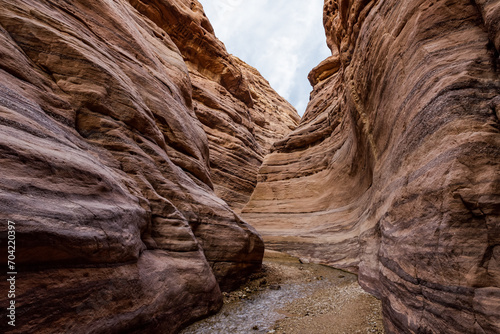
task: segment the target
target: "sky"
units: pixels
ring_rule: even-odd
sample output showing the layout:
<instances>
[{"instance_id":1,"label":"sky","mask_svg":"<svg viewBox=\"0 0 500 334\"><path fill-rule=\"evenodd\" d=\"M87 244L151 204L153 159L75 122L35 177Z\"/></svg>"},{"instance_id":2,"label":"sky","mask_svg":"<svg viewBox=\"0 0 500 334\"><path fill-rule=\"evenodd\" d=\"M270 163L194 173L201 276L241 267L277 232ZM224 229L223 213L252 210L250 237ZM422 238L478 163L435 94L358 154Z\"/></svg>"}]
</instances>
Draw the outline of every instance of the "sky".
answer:
<instances>
[{"instance_id":1,"label":"sky","mask_svg":"<svg viewBox=\"0 0 500 334\"><path fill-rule=\"evenodd\" d=\"M323 0L200 0L218 38L224 43L228 52L236 56L257 69L270 83L273 88L296 108L299 114L303 115L309 99L309 95L312 89L307 78L308 72L331 54L326 45L326 40L322 22L323 8Z\"/></svg>"}]
</instances>

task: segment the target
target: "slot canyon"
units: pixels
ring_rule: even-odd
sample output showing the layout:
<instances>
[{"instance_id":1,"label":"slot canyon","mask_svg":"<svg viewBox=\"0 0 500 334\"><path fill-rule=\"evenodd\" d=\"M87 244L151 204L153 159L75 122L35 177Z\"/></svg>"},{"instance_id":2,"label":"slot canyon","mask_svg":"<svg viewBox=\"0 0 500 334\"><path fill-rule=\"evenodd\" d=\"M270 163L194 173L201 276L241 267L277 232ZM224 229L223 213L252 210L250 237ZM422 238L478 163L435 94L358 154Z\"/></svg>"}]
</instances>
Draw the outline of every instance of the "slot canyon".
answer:
<instances>
[{"instance_id":1,"label":"slot canyon","mask_svg":"<svg viewBox=\"0 0 500 334\"><path fill-rule=\"evenodd\" d=\"M177 333L194 321L220 311L224 293L235 289L261 267L265 248L356 274L360 287L381 301L385 333L500 333L500 2L496 0L324 0L323 17L326 42L332 54L310 71L308 78L313 89L303 118L258 71L227 51L204 12L201 0L0 0L0 240L3 268L7 268L7 237L15 225L15 326L9 325L5 310L10 306L8 269L2 269L0 304L3 310L0 331L6 333Z\"/></svg>"}]
</instances>

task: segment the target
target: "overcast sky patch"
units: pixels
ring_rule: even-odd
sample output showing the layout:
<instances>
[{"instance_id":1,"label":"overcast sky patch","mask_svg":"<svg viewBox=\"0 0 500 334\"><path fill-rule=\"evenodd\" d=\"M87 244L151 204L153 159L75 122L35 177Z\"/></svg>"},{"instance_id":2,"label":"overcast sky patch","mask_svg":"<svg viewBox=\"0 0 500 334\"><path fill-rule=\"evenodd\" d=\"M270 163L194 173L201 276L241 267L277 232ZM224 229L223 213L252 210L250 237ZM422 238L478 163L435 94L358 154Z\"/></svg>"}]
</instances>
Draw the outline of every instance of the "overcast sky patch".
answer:
<instances>
[{"instance_id":1,"label":"overcast sky patch","mask_svg":"<svg viewBox=\"0 0 500 334\"><path fill-rule=\"evenodd\" d=\"M323 5L323 0L200 0L211 23L214 28L216 36L224 43L228 51L257 69L270 83L273 88L296 108L301 116L304 112L312 89L307 79L310 70L331 54L326 45L326 40L322 23Z\"/></svg>"}]
</instances>

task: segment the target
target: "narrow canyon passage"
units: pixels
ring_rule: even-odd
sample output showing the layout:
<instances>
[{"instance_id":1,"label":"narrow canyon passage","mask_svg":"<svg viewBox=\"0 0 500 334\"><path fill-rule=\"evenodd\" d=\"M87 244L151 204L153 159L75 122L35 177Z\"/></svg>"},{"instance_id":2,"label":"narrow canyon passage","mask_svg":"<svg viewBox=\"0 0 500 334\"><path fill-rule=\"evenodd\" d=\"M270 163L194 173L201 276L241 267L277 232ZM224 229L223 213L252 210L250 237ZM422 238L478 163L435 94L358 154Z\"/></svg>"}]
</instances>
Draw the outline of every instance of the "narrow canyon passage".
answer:
<instances>
[{"instance_id":1,"label":"narrow canyon passage","mask_svg":"<svg viewBox=\"0 0 500 334\"><path fill-rule=\"evenodd\" d=\"M205 326L242 325L234 330L285 333L301 330L334 333L332 322L340 332L433 333L500 333L500 2L495 0L324 0L323 21L330 56L312 69L308 77L313 89L303 118L254 68L226 51L198 0L0 0L0 243L4 268L0 275L0 333L129 333L176 334L195 321L223 311ZM245 311L258 317L264 306L272 318L246 318Z\"/></svg>"},{"instance_id":2,"label":"narrow canyon passage","mask_svg":"<svg viewBox=\"0 0 500 334\"><path fill-rule=\"evenodd\" d=\"M189 326L180 334L198 334L231 333L237 334L260 333L290 334L309 333L319 334L384 333L380 301L362 290L358 283L356 275L326 266L307 263L286 254L267 250L263 260L263 269L251 276L249 281L242 285L240 289L224 295L224 305L219 313Z\"/></svg>"}]
</instances>

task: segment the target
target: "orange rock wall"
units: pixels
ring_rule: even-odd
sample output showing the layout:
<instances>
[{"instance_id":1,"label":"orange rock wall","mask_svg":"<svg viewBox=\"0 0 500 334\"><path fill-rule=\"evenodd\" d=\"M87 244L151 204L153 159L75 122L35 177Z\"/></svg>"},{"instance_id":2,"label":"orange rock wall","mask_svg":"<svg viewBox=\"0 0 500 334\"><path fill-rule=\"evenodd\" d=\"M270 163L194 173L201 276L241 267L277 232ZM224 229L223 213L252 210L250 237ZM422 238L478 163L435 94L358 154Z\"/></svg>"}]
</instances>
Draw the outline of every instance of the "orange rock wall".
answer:
<instances>
[{"instance_id":1,"label":"orange rock wall","mask_svg":"<svg viewBox=\"0 0 500 334\"><path fill-rule=\"evenodd\" d=\"M324 8L324 25L332 55L312 71L309 78L314 88L307 110L298 128L274 145L259 173L257 186L242 216L262 234L267 246L359 273L359 281L364 288L382 299L387 333L500 333L500 98L498 25L500 9L499 1L412 1L326 0Z\"/></svg>"},{"instance_id":2,"label":"orange rock wall","mask_svg":"<svg viewBox=\"0 0 500 334\"><path fill-rule=\"evenodd\" d=\"M191 1L171 1L157 0L151 1L131 0L134 7L149 18L170 35L181 52L189 70L193 91L194 110L208 137L210 149L210 168L216 194L223 199L237 212L247 203L257 181L258 170L272 143L279 139L296 127L299 121L299 116L293 107L273 90L259 72L232 55L228 54L222 42L217 39L212 28L199 3Z\"/></svg>"},{"instance_id":3,"label":"orange rock wall","mask_svg":"<svg viewBox=\"0 0 500 334\"><path fill-rule=\"evenodd\" d=\"M231 199L224 191L236 193L235 207L250 194L261 161L271 142L296 125L298 117L292 107L279 97L256 71L228 54L216 37L198 2L177 0L150 2L148 6L138 1L102 0L55 1L51 0L1 0L0 5L0 206L1 233L5 234L7 219L16 223L17 305L18 321L13 329L2 320L0 330L18 333L119 333L128 332L174 333L185 323L218 310L222 305L221 289L230 289L261 265L264 245L255 230L240 219L226 202L217 195ZM223 167L238 180L227 186L219 174ZM7 305L7 294L1 294L0 305ZM7 291L6 280L1 280L0 291Z\"/></svg>"}]
</instances>

